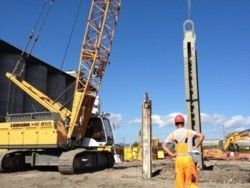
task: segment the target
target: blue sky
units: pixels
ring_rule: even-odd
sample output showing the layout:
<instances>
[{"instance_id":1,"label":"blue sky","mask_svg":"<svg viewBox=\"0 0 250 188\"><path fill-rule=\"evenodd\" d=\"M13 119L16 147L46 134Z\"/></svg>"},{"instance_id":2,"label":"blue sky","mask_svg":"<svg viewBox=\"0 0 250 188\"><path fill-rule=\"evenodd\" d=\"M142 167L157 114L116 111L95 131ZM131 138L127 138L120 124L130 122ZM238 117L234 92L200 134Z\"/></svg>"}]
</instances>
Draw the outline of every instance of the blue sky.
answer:
<instances>
[{"instance_id":1,"label":"blue sky","mask_svg":"<svg viewBox=\"0 0 250 188\"><path fill-rule=\"evenodd\" d=\"M136 140L140 128L141 106L143 100L144 92L148 91L153 102L153 135L163 139L174 127L172 123L173 116L179 112L185 114L184 77L182 48L183 34L182 25L187 17L187 0L123 0L111 56L111 63L107 69L100 93L102 104L102 110L112 113L111 118L116 127L115 131L118 142L123 141L130 143ZM197 39L200 97L202 117L202 129L208 139L223 138L223 125L225 133L250 128L250 116L249 112L250 102L250 23L250 0L193 0L191 17L194 22ZM33 55L56 67L60 68L74 18L80 0L56 0L40 36L38 44L34 50ZM0 38L22 49L27 41L27 37L35 23L44 0L0 0ZM90 2L84 0L81 12L65 63L64 70L75 70L78 63L82 33L85 26Z\"/></svg>"}]
</instances>

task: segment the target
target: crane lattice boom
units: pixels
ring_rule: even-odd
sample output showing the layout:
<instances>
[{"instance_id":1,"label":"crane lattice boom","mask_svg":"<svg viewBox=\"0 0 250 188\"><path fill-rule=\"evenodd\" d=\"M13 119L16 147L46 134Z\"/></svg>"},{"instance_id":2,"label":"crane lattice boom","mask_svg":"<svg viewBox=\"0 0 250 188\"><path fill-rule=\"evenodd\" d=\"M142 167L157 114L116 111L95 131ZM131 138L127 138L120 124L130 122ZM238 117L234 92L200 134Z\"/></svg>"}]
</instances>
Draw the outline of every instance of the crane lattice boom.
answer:
<instances>
[{"instance_id":1,"label":"crane lattice boom","mask_svg":"<svg viewBox=\"0 0 250 188\"><path fill-rule=\"evenodd\" d=\"M121 1L119 0L93 0L91 6L87 24L84 37L82 46L79 66L77 76L74 98L72 108L72 113L71 117L69 130L67 136L69 138L71 138L73 134L77 134L78 138L82 138L84 135L89 117L92 109L95 98L97 95L104 73L106 67L109 61L109 59L112 43L114 37L115 29L118 18ZM76 131L76 128L79 122L80 122L79 130Z\"/></svg>"}]
</instances>

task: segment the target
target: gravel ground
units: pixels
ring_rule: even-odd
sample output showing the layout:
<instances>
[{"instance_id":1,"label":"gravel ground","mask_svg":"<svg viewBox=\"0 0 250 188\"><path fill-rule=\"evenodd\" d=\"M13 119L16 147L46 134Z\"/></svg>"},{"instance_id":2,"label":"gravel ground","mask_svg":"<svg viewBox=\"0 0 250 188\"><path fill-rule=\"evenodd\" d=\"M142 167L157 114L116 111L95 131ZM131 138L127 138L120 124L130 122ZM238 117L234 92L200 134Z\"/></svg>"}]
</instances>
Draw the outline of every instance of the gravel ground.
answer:
<instances>
[{"instance_id":1,"label":"gravel ground","mask_svg":"<svg viewBox=\"0 0 250 188\"><path fill-rule=\"evenodd\" d=\"M91 173L87 173L76 175L62 175L56 171L44 171L32 170L24 172L8 173L0 174L0 188L24 188L28 187L37 188L56 188L58 187L63 188L70 187L74 188L80 187L93 188L97 187L104 188L140 187L147 188L153 188L151 187L160 188L173 187L174 183L173 163L164 161L154 161L153 166L153 177L149 180L145 180L141 178L142 169L139 162L122 163L111 169ZM250 188L250 161L210 161L209 163L214 165L213 170L200 172L200 187L205 188Z\"/></svg>"}]
</instances>

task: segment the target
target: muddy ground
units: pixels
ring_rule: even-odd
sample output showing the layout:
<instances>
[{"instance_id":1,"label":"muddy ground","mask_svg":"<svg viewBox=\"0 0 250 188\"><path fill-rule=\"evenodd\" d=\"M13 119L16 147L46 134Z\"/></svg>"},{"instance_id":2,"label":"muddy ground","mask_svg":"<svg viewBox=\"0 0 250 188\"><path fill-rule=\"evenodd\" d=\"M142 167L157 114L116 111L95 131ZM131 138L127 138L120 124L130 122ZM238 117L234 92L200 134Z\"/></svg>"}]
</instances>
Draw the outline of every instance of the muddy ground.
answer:
<instances>
[{"instance_id":1,"label":"muddy ground","mask_svg":"<svg viewBox=\"0 0 250 188\"><path fill-rule=\"evenodd\" d=\"M174 177L173 168L174 167L171 161L154 161L153 166L153 177L149 180L143 180L141 177L141 170L140 162L127 162L115 165L113 169L108 169L96 172L73 175L62 175L54 169L38 170L31 170L23 172L7 173L0 174L0 188L24 188L28 187L37 188L64 188L68 187L75 188L81 187L92 188L118 188L127 187L160 188L173 187L174 182L173 181ZM250 188L250 161L210 161L209 164L214 166L213 170L200 171L200 187L205 188Z\"/></svg>"}]
</instances>

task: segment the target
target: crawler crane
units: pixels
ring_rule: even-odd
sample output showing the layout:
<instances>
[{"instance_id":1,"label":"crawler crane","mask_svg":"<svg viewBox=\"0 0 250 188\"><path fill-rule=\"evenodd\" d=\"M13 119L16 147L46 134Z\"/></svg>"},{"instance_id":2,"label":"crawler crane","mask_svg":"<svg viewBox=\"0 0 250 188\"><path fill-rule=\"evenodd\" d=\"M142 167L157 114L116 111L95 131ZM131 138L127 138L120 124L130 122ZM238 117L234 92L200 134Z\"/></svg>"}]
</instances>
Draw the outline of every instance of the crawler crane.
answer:
<instances>
[{"instance_id":1,"label":"crawler crane","mask_svg":"<svg viewBox=\"0 0 250 188\"><path fill-rule=\"evenodd\" d=\"M108 63L113 39L118 18L121 0L92 0L89 15L81 49L80 61L77 73L72 109L68 109L58 102L53 100L48 96L44 94L34 87L14 74L6 73L6 76L17 86L33 99L48 110L47 112L15 114L8 114L5 122L0 122L0 149L8 149L5 153L0 153L0 171L16 171L31 166L57 166L60 172L66 174L78 173L87 170L94 170L113 166L113 156L111 152L107 151L101 151L96 147L90 147L90 143L94 140L95 146L113 145L113 139L112 130L108 120L105 116L97 115L90 115L104 75L105 69ZM102 132L102 138L96 136L92 136L98 131Z\"/></svg>"}]
</instances>

